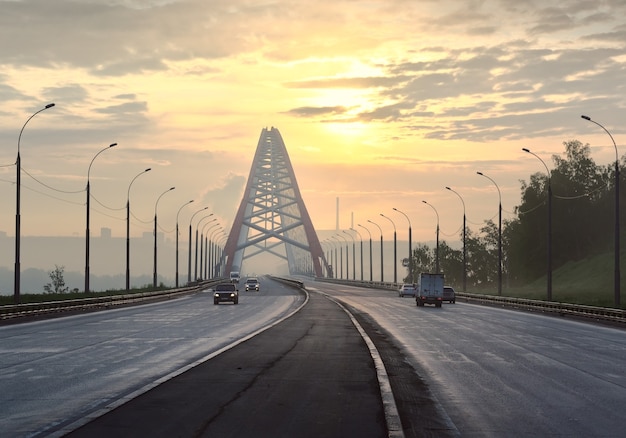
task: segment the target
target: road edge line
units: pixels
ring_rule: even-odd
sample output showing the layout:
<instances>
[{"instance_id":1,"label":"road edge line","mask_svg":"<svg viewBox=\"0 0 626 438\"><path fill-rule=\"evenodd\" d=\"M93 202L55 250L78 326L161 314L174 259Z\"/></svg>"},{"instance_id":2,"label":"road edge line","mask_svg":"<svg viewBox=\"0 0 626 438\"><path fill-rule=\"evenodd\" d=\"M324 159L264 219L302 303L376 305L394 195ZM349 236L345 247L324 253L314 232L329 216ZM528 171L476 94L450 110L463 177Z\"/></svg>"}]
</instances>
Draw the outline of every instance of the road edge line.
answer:
<instances>
[{"instance_id":1,"label":"road edge line","mask_svg":"<svg viewBox=\"0 0 626 438\"><path fill-rule=\"evenodd\" d=\"M400 416L397 407L387 371L381 356L372 340L356 319L344 305L326 293L317 290L316 292L320 293L340 307L349 317L368 347L371 356L374 362L381 395L388 433L388 438L404 438L405 436L402 426Z\"/></svg>"}]
</instances>

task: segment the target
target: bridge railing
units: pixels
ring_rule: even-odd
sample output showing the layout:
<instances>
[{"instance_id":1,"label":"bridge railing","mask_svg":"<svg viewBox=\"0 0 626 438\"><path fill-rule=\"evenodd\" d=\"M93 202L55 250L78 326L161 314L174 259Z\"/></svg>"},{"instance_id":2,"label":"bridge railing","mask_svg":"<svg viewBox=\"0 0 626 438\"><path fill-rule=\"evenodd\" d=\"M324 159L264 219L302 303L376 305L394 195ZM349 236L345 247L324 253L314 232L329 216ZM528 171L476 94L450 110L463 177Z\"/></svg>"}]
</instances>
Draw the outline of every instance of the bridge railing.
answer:
<instances>
[{"instance_id":1,"label":"bridge railing","mask_svg":"<svg viewBox=\"0 0 626 438\"><path fill-rule=\"evenodd\" d=\"M521 310L539 312L563 316L570 316L588 318L598 321L613 322L622 324L626 324L626 310L575 304L510 297L487 295L463 292L456 292L456 298L472 303L518 309ZM357 280L345 280L322 278L316 278L316 281L320 281L351 285L355 286L389 290L398 290L401 284L392 283L361 281Z\"/></svg>"}]
</instances>

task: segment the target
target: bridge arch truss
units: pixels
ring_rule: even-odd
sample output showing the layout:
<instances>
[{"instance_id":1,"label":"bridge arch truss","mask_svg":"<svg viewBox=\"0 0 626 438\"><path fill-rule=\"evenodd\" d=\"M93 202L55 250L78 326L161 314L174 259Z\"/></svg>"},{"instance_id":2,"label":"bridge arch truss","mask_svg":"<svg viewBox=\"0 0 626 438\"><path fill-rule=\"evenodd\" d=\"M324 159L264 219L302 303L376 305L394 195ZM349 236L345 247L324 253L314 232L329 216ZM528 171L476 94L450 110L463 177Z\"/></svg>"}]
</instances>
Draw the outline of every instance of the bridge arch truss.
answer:
<instances>
[{"instance_id":1,"label":"bridge arch truss","mask_svg":"<svg viewBox=\"0 0 626 438\"><path fill-rule=\"evenodd\" d=\"M265 252L287 261L289 275L299 274L321 276L331 276L331 269L325 259L323 251L298 187L295 176L285 145L278 129L271 127L262 130L244 193L224 249L224 255L226 259L226 272L242 269L247 259Z\"/></svg>"}]
</instances>

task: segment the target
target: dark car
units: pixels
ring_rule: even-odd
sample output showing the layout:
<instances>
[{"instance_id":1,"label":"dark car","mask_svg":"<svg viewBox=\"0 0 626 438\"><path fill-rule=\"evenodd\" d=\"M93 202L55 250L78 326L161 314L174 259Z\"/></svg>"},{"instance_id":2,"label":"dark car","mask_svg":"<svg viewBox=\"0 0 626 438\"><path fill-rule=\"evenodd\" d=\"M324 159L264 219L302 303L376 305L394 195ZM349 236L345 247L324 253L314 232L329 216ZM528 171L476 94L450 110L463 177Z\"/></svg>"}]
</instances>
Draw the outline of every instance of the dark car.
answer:
<instances>
[{"instance_id":1,"label":"dark car","mask_svg":"<svg viewBox=\"0 0 626 438\"><path fill-rule=\"evenodd\" d=\"M253 277L248 277L245 283L245 290L248 291L252 290L259 291L260 289L260 284L257 278Z\"/></svg>"},{"instance_id":2,"label":"dark car","mask_svg":"<svg viewBox=\"0 0 626 438\"><path fill-rule=\"evenodd\" d=\"M238 291L234 283L223 283L215 286L214 293L214 304L216 305L222 302L231 302L234 304L238 304Z\"/></svg>"},{"instance_id":3,"label":"dark car","mask_svg":"<svg viewBox=\"0 0 626 438\"><path fill-rule=\"evenodd\" d=\"M443 293L443 301L446 301L450 303L455 303L455 292L453 288L449 286L444 286Z\"/></svg>"}]
</instances>

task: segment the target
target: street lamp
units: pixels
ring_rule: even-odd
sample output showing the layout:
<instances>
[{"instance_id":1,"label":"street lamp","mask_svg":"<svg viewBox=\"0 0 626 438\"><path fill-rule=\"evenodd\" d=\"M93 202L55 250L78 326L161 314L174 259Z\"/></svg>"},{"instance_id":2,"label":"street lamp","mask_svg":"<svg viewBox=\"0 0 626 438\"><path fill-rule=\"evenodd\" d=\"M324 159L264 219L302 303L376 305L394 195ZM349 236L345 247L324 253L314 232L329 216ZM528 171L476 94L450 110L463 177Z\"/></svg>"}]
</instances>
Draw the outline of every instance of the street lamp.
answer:
<instances>
[{"instance_id":1,"label":"street lamp","mask_svg":"<svg viewBox=\"0 0 626 438\"><path fill-rule=\"evenodd\" d=\"M547 176L548 205L547 228L547 300L552 301L552 199L551 176L550 172L545 162L537 155L526 148L522 148L522 150L534 156L542 163L546 170Z\"/></svg>"},{"instance_id":2,"label":"street lamp","mask_svg":"<svg viewBox=\"0 0 626 438\"><path fill-rule=\"evenodd\" d=\"M394 284L397 284L397 235L395 223L388 217L381 213L380 214L380 215L390 221L394 229Z\"/></svg>"},{"instance_id":3,"label":"street lamp","mask_svg":"<svg viewBox=\"0 0 626 438\"><path fill-rule=\"evenodd\" d=\"M332 237L330 237L325 240L329 247L328 251L329 255L328 257L330 261L330 278L334 279L338 278L337 260L337 256L335 243L332 239Z\"/></svg>"},{"instance_id":4,"label":"street lamp","mask_svg":"<svg viewBox=\"0 0 626 438\"><path fill-rule=\"evenodd\" d=\"M356 242L353 236L345 230L342 231L351 238L353 243L353 268L353 280L356 280L356 267L355 248L355 244Z\"/></svg>"},{"instance_id":5,"label":"street lamp","mask_svg":"<svg viewBox=\"0 0 626 438\"><path fill-rule=\"evenodd\" d=\"M137 178L147 172L148 172L152 169L148 168L136 175L131 181L128 187L127 195L126 212L126 276L126 291L130 291L130 192L132 185Z\"/></svg>"},{"instance_id":6,"label":"street lamp","mask_svg":"<svg viewBox=\"0 0 626 438\"><path fill-rule=\"evenodd\" d=\"M192 282L191 281L191 269L192 249L192 222L195 216L199 213L203 211L208 209L208 207L204 207L193 214L190 219L189 225L188 248L188 283Z\"/></svg>"},{"instance_id":7,"label":"street lamp","mask_svg":"<svg viewBox=\"0 0 626 438\"><path fill-rule=\"evenodd\" d=\"M189 204L194 202L194 200L190 200L183 204L179 209L176 216L176 264L175 283L175 287L178 288L179 286L179 215L182 209Z\"/></svg>"},{"instance_id":8,"label":"street lamp","mask_svg":"<svg viewBox=\"0 0 626 438\"><path fill-rule=\"evenodd\" d=\"M50 103L43 108L37 111L28 118L21 129L18 138L17 148L16 169L17 178L16 183L16 217L15 226L16 230L15 235L15 256L14 279L14 304L20 304L20 281L21 277L20 256L20 242L21 224L20 201L21 175L20 143L22 134L26 126L31 119L41 112L55 106L55 103Z\"/></svg>"},{"instance_id":9,"label":"street lamp","mask_svg":"<svg viewBox=\"0 0 626 438\"><path fill-rule=\"evenodd\" d=\"M486 178L494 184L497 189L499 197L499 206L498 213L499 217L498 232L498 295L502 295L502 230L502 207L501 192L499 187L497 183L493 179L486 175L481 172L477 172L477 174Z\"/></svg>"},{"instance_id":10,"label":"street lamp","mask_svg":"<svg viewBox=\"0 0 626 438\"><path fill-rule=\"evenodd\" d=\"M383 237L382 228L376 223L368 219L368 222L373 224L374 225L378 228L380 232L381 260L381 283L385 282L384 281L384 276L383 255Z\"/></svg>"},{"instance_id":11,"label":"street lamp","mask_svg":"<svg viewBox=\"0 0 626 438\"><path fill-rule=\"evenodd\" d=\"M352 228L350 228L350 230L355 232L359 237L360 241L360 280L363 281L363 240L361 235L356 229Z\"/></svg>"},{"instance_id":12,"label":"street lamp","mask_svg":"<svg viewBox=\"0 0 626 438\"><path fill-rule=\"evenodd\" d=\"M614 235L614 305L619 308L620 306L621 285L620 280L621 276L620 271L620 214L619 216L620 203L619 192L620 180L619 159L617 146L613 137L609 131L601 124L593 120L588 116L582 114L582 118L591 122L602 128L610 137L614 146L616 155L615 166L615 202Z\"/></svg>"},{"instance_id":13,"label":"street lamp","mask_svg":"<svg viewBox=\"0 0 626 438\"><path fill-rule=\"evenodd\" d=\"M408 236L409 256L408 260L409 276L409 280L412 284L414 281L413 271L412 250L412 231L411 222L407 214L394 207L393 210L403 215L407 220L409 225L408 230Z\"/></svg>"},{"instance_id":14,"label":"street lamp","mask_svg":"<svg viewBox=\"0 0 626 438\"><path fill-rule=\"evenodd\" d=\"M339 253L340 255L338 259L337 256L337 249L335 248L335 259L336 267L338 264L339 270L339 279L343 279L343 254L342 243L337 236L337 234L331 236L331 238L336 240L339 244Z\"/></svg>"},{"instance_id":15,"label":"street lamp","mask_svg":"<svg viewBox=\"0 0 626 438\"><path fill-rule=\"evenodd\" d=\"M370 231L364 226L360 224L356 224L360 227L364 229L368 232L369 238L369 255L370 275L370 282L373 282L373 277L372 250L372 236Z\"/></svg>"},{"instance_id":16,"label":"street lamp","mask_svg":"<svg viewBox=\"0 0 626 438\"><path fill-rule=\"evenodd\" d=\"M217 244L213 239L214 235L218 232L223 231L223 227L219 226L216 230L213 230L209 236L209 242L210 246L209 253L209 272L207 277L211 279L215 277L216 272L215 271L215 267L217 260L216 256L217 254Z\"/></svg>"},{"instance_id":17,"label":"street lamp","mask_svg":"<svg viewBox=\"0 0 626 438\"><path fill-rule=\"evenodd\" d=\"M454 193L458 196L461 201L463 208L463 232L462 236L463 244L463 292L466 292L467 267L466 248L466 210L465 203L463 199L459 193L447 186L445 188L450 191Z\"/></svg>"},{"instance_id":18,"label":"street lamp","mask_svg":"<svg viewBox=\"0 0 626 438\"><path fill-rule=\"evenodd\" d=\"M338 233L337 232L336 236L342 239L346 244L346 280L349 280L349 251L348 240L340 234Z\"/></svg>"},{"instance_id":19,"label":"street lamp","mask_svg":"<svg viewBox=\"0 0 626 438\"><path fill-rule=\"evenodd\" d=\"M209 217L213 216L213 213L210 213L210 214L200 219L196 225L195 238L195 248L194 271L194 280L198 280L198 274L197 276L198 266L198 236L199 232L198 230L200 225L204 220L209 218ZM217 220L216 217L209 222L213 222ZM202 242L199 243L202 245Z\"/></svg>"},{"instance_id":20,"label":"street lamp","mask_svg":"<svg viewBox=\"0 0 626 438\"><path fill-rule=\"evenodd\" d=\"M200 278L207 279L207 270L206 268L208 264L208 232L213 228L220 225L216 223L212 225L207 229L207 226L218 219L213 220L208 222L202 227L201 238L201 246L200 269ZM202 257L202 242L204 242L204 260ZM204 233L206 228L206 234ZM204 274L202 273L204 269Z\"/></svg>"},{"instance_id":21,"label":"street lamp","mask_svg":"<svg viewBox=\"0 0 626 438\"><path fill-rule=\"evenodd\" d=\"M435 207L427 202L428 201L423 200L422 202L432 208L436 215L437 220L436 231L436 251L435 255L436 260L435 273L439 274L439 216L437 211Z\"/></svg>"},{"instance_id":22,"label":"street lamp","mask_svg":"<svg viewBox=\"0 0 626 438\"><path fill-rule=\"evenodd\" d=\"M153 281L153 288L156 289L157 287L157 210L158 204L162 196L171 191L175 189L175 187L171 187L163 192L157 199L155 203L154 216L154 258Z\"/></svg>"},{"instance_id":23,"label":"street lamp","mask_svg":"<svg viewBox=\"0 0 626 438\"><path fill-rule=\"evenodd\" d=\"M96 157L106 150L113 147L117 145L117 143L113 143L99 151L92 159L88 168L87 176L86 197L86 240L85 263L85 285L84 292L88 293L90 289L89 285L90 273L89 265L90 245L90 173L91 167Z\"/></svg>"}]
</instances>

